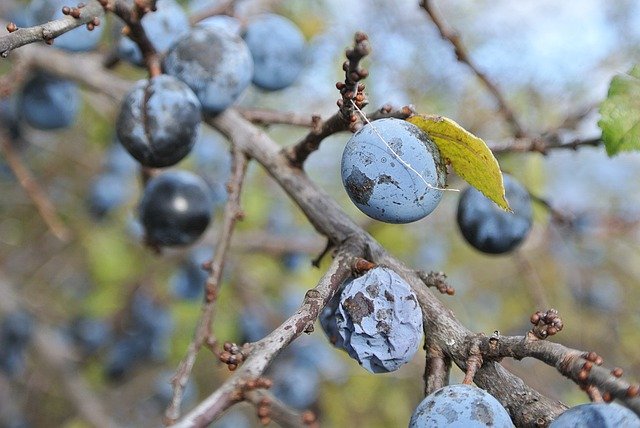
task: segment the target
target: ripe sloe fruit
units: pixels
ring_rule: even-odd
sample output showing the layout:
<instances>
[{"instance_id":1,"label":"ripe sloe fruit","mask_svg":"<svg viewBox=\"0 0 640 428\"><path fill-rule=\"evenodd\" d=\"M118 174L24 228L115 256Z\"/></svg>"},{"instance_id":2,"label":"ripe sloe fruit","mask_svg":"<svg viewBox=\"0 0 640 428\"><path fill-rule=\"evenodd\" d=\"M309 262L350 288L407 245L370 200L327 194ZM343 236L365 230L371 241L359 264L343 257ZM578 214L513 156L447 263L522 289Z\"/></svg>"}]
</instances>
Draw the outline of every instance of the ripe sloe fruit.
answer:
<instances>
[{"instance_id":1,"label":"ripe sloe fruit","mask_svg":"<svg viewBox=\"0 0 640 428\"><path fill-rule=\"evenodd\" d=\"M271 91L286 88L294 82L302 70L304 62L305 39L299 28L290 20L282 16L274 14L265 14L257 17L248 24L244 37L254 61L254 69L253 82L257 87Z\"/></svg>"},{"instance_id":2,"label":"ripe sloe fruit","mask_svg":"<svg viewBox=\"0 0 640 428\"><path fill-rule=\"evenodd\" d=\"M74 122L80 105L80 95L76 84L45 73L36 73L24 86L18 97L18 108L19 114L27 123L35 128L43 130L53 130L68 127Z\"/></svg>"},{"instance_id":3,"label":"ripe sloe fruit","mask_svg":"<svg viewBox=\"0 0 640 428\"><path fill-rule=\"evenodd\" d=\"M401 119L388 118L377 120L367 124L349 139L343 153L341 169L343 184L347 193L355 205L366 214L374 219L389 223L406 223L418 220L430 214L439 203L443 193L441 189L445 186L446 171L437 148L424 132L414 125Z\"/></svg>"},{"instance_id":4,"label":"ripe sloe fruit","mask_svg":"<svg viewBox=\"0 0 640 428\"><path fill-rule=\"evenodd\" d=\"M640 427L640 418L631 410L621 405L614 403L587 403L568 409L558 417L555 421L550 424L550 428L614 428L621 427L636 428Z\"/></svg>"},{"instance_id":5,"label":"ripe sloe fruit","mask_svg":"<svg viewBox=\"0 0 640 428\"><path fill-rule=\"evenodd\" d=\"M238 36L228 31L219 31L202 26L197 26L177 40L168 51L164 61L164 68L167 73L176 77L184 82L194 91L201 103L204 111L208 113L217 113L225 109L232 104L249 85L253 71L253 62L250 52L243 40Z\"/></svg>"},{"instance_id":6,"label":"ripe sloe fruit","mask_svg":"<svg viewBox=\"0 0 640 428\"><path fill-rule=\"evenodd\" d=\"M492 254L502 254L513 250L521 243L530 231L532 224L532 211L530 195L526 189L512 177L504 174L504 183L507 199L514 213L504 211L474 188L465 189L460 196L457 214L457 223L464 237L470 245L482 252Z\"/></svg>"},{"instance_id":7,"label":"ripe sloe fruit","mask_svg":"<svg viewBox=\"0 0 640 428\"><path fill-rule=\"evenodd\" d=\"M242 25L239 19L226 15L216 15L205 18L197 23L198 26L203 26L211 30L218 31L224 31L228 32L233 35L237 36L241 36L241 31Z\"/></svg>"},{"instance_id":8,"label":"ripe sloe fruit","mask_svg":"<svg viewBox=\"0 0 640 428\"><path fill-rule=\"evenodd\" d=\"M335 324L323 313L323 327L328 334L332 336L337 332L338 337L333 344L341 347L367 370L373 373L383 373L396 370L411 359L419 347L422 335L422 313L416 297L406 282L390 269L381 266L368 271L365 275L347 282L340 296L340 302L335 312Z\"/></svg>"},{"instance_id":9,"label":"ripe sloe fruit","mask_svg":"<svg viewBox=\"0 0 640 428\"><path fill-rule=\"evenodd\" d=\"M185 157L189 153L197 138L201 116L200 102L189 87L174 77L166 75L160 75L148 80L139 80L123 100L116 125L118 139L134 158L143 165L157 168L173 165Z\"/></svg>"},{"instance_id":10,"label":"ripe sloe fruit","mask_svg":"<svg viewBox=\"0 0 640 428\"><path fill-rule=\"evenodd\" d=\"M212 202L207 184L199 177L187 171L168 171L150 180L145 189L139 208L139 214L146 233L146 239L151 245L168 246L189 245L198 239L206 229L211 219Z\"/></svg>"},{"instance_id":11,"label":"ripe sloe fruit","mask_svg":"<svg viewBox=\"0 0 640 428\"><path fill-rule=\"evenodd\" d=\"M408 428L482 428L486 427L509 428L513 426L509 415L502 405L492 396L484 390L471 385L458 384L444 387L427 396L417 407L412 416Z\"/></svg>"}]
</instances>

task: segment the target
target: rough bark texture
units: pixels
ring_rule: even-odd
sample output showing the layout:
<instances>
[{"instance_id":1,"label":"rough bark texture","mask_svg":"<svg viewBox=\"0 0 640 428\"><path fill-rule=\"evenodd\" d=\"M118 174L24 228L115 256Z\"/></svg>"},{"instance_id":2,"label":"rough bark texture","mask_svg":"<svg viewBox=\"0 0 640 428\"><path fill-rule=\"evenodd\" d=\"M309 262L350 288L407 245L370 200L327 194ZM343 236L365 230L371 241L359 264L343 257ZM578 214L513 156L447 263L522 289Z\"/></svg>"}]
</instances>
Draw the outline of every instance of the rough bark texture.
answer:
<instances>
[{"instance_id":1,"label":"rough bark texture","mask_svg":"<svg viewBox=\"0 0 640 428\"><path fill-rule=\"evenodd\" d=\"M389 266L407 280L418 297L423 313L425 332L462 371L466 368L468 337L472 332L459 323L452 311L445 307L427 287L417 274L387 252L376 240L354 223L328 195L307 177L303 171L289 166L278 145L263 132L244 119L235 110L228 110L208 122L226 135L248 155L260 163L283 188L305 213L318 232L326 236L332 243L337 244L352 236L360 237L364 245L363 251L371 255L373 262ZM493 395L508 409L516 426L546 426L568 407L548 398L529 387L520 379L495 362L491 362L479 368L475 383Z\"/></svg>"}]
</instances>

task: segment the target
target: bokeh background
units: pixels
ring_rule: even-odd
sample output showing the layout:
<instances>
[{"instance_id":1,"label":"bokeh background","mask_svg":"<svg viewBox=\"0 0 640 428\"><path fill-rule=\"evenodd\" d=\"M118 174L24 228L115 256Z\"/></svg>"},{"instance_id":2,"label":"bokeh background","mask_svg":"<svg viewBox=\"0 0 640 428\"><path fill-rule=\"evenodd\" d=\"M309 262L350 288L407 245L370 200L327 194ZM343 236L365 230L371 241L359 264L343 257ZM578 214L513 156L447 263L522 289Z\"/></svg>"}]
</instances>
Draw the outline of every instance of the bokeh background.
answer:
<instances>
[{"instance_id":1,"label":"bokeh background","mask_svg":"<svg viewBox=\"0 0 640 428\"><path fill-rule=\"evenodd\" d=\"M142 191L135 165L113 151L116 107L104 96L83 90L81 115L72 127L51 133L24 128L20 156L45 190L73 238L61 244L48 230L4 161L0 159L0 298L16 295L33 322L65 347L77 369L116 420L126 426L158 426L170 392L167 380L186 350L199 314L202 276L196 266L211 255L218 224L214 222L198 246L156 254L143 246L135 209ZM530 191L575 220L570 226L553 221L545 207L536 205L534 228L522 247L508 256L493 257L480 254L465 244L454 222L458 193L448 191L434 214L410 225L388 225L368 219L351 204L339 181L339 161L348 133L329 137L307 162L306 171L351 215L399 258L419 269L445 271L457 291L454 297L441 297L469 329L483 333L525 334L532 312L552 307L559 310L566 327L555 339L577 349L598 351L609 366L622 366L630 380L640 381L640 336L639 155L629 153L609 159L601 147L499 156L501 167L524 183ZM566 140L599 136L597 104L605 98L611 77L629 70L640 58L640 3L629 0L508 1L454 0L436 2L441 15L459 32L473 60L500 89L531 136L558 130ZM510 139L509 129L496 111L495 102L472 72L460 62L415 0L241 1L236 9L241 17L268 9L287 16L300 26L308 40L306 68L297 83L281 92L265 93L250 87L238 105L328 116L336 110L335 82L344 78L340 64L356 30L368 33L373 52L363 63L371 72L366 81L371 110L389 102L395 106L413 104L418 112L446 115L490 143ZM215 331L219 340L239 342L259 339L295 310L306 290L314 286L322 271L309 264L325 245L300 212L257 164L251 164L242 200L246 215L235 235L216 312ZM277 394L293 406L314 409L325 426L405 427L421 396L424 351L395 373L373 376L341 352L331 348L319 327L311 336L300 339L271 369ZM86 426L60 385L61 374L49 369L42 348L31 342L14 371L0 372L0 426ZM228 145L222 136L206 128L195 152L176 167L194 170L207 178L217 196L218 218L225 198L224 184L229 168ZM585 394L553 369L535 361L507 361L503 364L540 392L572 405L587 401ZM226 367L204 350L199 356L183 411L195 405L229 375ZM241 404L215 426L240 427L257 425L254 409ZM132 324L142 323L153 339L148 352L126 352L122 342L137 340ZM295 143L307 130L275 124L267 132L283 146ZM135 80L145 73L123 63L115 67L116 73ZM106 31L99 51L109 54L117 31ZM103 178L118 164L120 182ZM452 175L449 187L462 189L466 184ZM582 114L575 126L564 127L564 120ZM21 2L2 2L5 15ZM11 58L0 62L0 73L9 72ZM105 212L100 209L103 200L118 201ZM451 381L459 382L463 374L454 368ZM1 317L12 312L0 305ZM111 16L104 25L116 27Z\"/></svg>"}]
</instances>

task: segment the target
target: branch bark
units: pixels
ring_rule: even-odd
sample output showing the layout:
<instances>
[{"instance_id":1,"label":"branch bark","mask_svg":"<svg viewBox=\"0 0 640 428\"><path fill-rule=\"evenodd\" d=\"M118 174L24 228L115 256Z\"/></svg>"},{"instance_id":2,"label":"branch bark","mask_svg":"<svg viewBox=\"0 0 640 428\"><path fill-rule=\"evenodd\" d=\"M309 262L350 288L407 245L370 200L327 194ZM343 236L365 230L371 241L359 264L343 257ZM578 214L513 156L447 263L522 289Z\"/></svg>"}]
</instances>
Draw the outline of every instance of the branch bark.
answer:
<instances>
[{"instance_id":1,"label":"branch bark","mask_svg":"<svg viewBox=\"0 0 640 428\"><path fill-rule=\"evenodd\" d=\"M68 15L62 18L39 25L27 28L20 28L6 35L0 37L0 56L6 58L12 50L16 49L29 44L37 42L54 40L57 37L80 26L85 25L91 22L97 17L102 17L104 13L102 5L96 0L89 0L84 7L80 8L80 16L76 18Z\"/></svg>"},{"instance_id":2,"label":"branch bark","mask_svg":"<svg viewBox=\"0 0 640 428\"><path fill-rule=\"evenodd\" d=\"M306 176L302 170L290 166L287 159L280 153L280 147L263 132L241 117L236 111L230 109L209 120L210 124L229 137L230 141L262 165L300 207L316 230L327 237L332 244L338 244L351 237L361 237L374 262L388 266L402 276L413 287L423 311L425 330L448 358L465 371L468 352L467 337L474 334L458 322L452 311L445 307L427 288L417 273L389 254L375 239L353 222L329 196ZM548 398L526 385L522 380L510 373L496 362L488 362L478 369L474 382L494 396L508 409L515 424L521 426L547 425L566 409L565 405Z\"/></svg>"},{"instance_id":3,"label":"branch bark","mask_svg":"<svg viewBox=\"0 0 640 428\"><path fill-rule=\"evenodd\" d=\"M315 288L307 291L301 308L265 338L253 344L246 361L212 394L203 401L180 421L174 426L181 428L207 426L225 410L239 400L238 391L244 381L258 378L282 349L303 333L312 331L314 322L317 318L321 310L328 302L339 287L351 274L351 261L362 251L362 243L354 236L354 240L346 242L338 248L338 252L332 263Z\"/></svg>"},{"instance_id":4,"label":"branch bark","mask_svg":"<svg viewBox=\"0 0 640 428\"><path fill-rule=\"evenodd\" d=\"M480 350L484 357L496 360L506 357L510 357L519 360L529 357L534 358L556 368L559 372L580 385L594 385L603 393L609 393L612 398L619 399L627 406L640 415L640 396L638 396L638 387L614 375L612 371L587 359L589 353L569 348L561 344L535 338L531 333L525 336L501 336L497 338L483 337L478 341Z\"/></svg>"}]
</instances>

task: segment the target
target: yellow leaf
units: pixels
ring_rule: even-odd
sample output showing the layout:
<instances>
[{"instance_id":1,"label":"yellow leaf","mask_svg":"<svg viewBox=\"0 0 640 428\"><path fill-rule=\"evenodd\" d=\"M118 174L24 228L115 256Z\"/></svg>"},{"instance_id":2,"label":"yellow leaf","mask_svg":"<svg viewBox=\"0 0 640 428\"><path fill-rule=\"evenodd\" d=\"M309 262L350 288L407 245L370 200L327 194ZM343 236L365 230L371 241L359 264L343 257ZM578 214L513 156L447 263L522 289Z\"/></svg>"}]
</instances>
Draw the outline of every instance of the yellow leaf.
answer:
<instances>
[{"instance_id":1,"label":"yellow leaf","mask_svg":"<svg viewBox=\"0 0 640 428\"><path fill-rule=\"evenodd\" d=\"M433 115L416 115L406 119L427 133L440 150L441 154L451 165L458 175L506 211L511 211L505 196L505 192L502 174L498 163L493 154L484 141L467 131L454 121L445 117Z\"/></svg>"}]
</instances>

